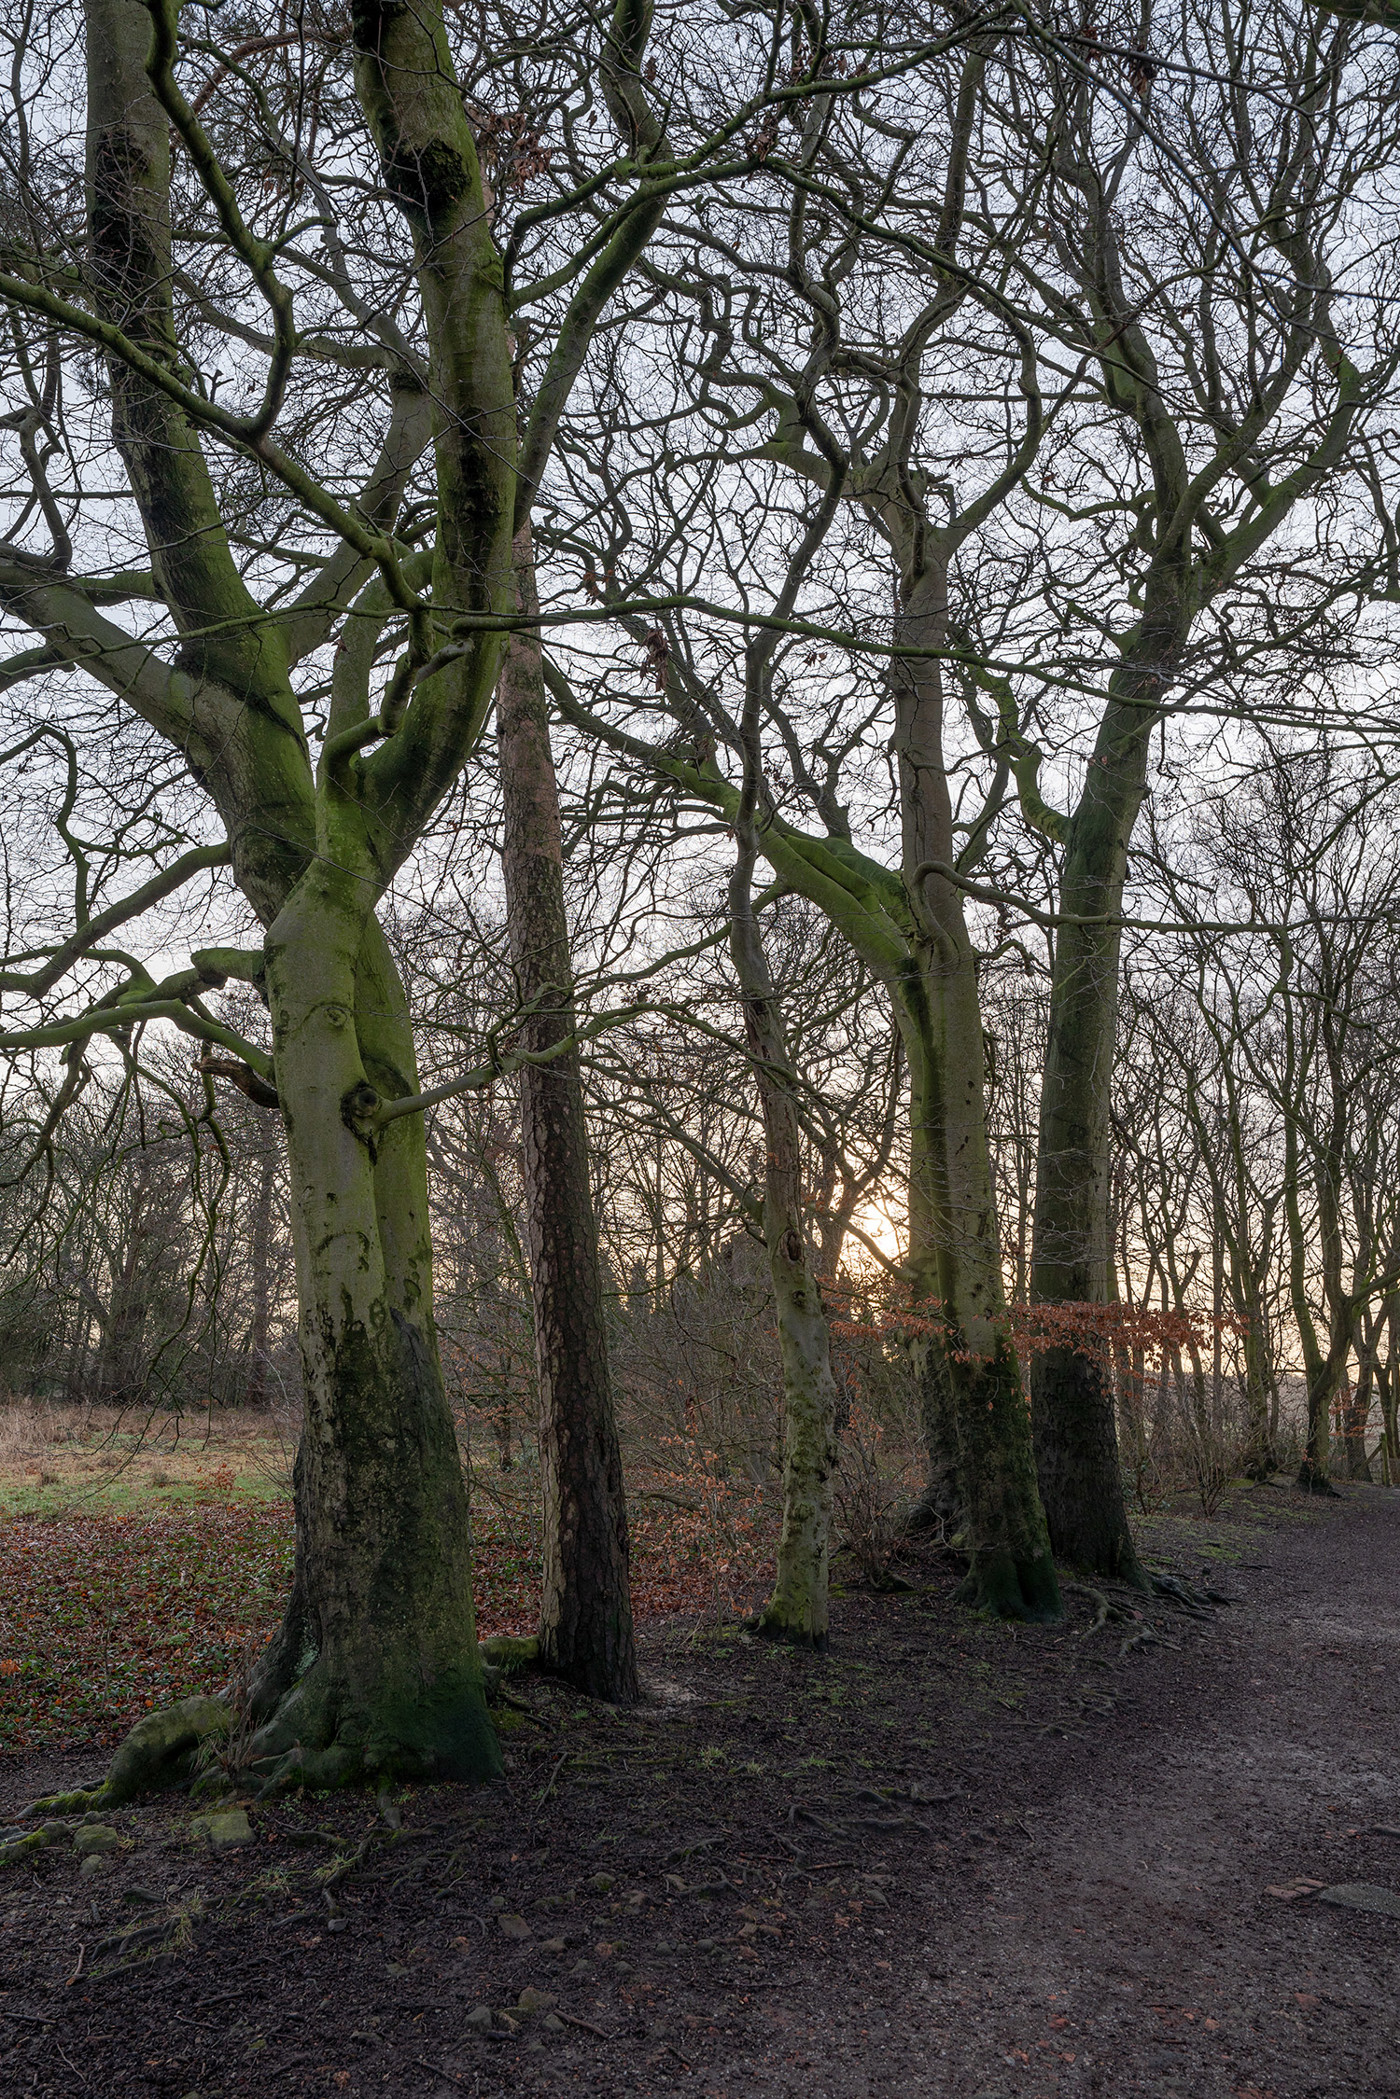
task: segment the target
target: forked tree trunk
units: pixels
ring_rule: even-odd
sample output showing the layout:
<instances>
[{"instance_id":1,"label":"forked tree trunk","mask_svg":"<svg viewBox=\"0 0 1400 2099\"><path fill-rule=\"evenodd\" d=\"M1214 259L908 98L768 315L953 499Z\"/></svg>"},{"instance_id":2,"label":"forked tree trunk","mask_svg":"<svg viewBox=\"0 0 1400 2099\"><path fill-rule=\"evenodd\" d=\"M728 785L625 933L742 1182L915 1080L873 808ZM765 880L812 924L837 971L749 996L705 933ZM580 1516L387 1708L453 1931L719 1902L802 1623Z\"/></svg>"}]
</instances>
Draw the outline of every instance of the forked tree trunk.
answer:
<instances>
[{"instance_id":1,"label":"forked tree trunk","mask_svg":"<svg viewBox=\"0 0 1400 2099\"><path fill-rule=\"evenodd\" d=\"M422 1116L380 1117L382 1102L418 1093L404 996L373 907L470 755L496 678L495 633L454 653L386 715L373 716L369 685L333 675L329 735L316 772L290 674L287 625L255 601L233 556L194 422L146 365L184 370L171 295L171 132L190 116L175 82L177 14L132 0L87 0L88 173L91 285L105 317L137 343L139 357L110 356L112 432L142 518L158 589L180 634L179 675L136 678L121 696L186 759L226 828L234 877L265 928L262 974L273 1023L275 1080L287 1135L306 1411L296 1474L296 1548L289 1610L250 1687L251 1763L269 1779L329 1784L357 1776L486 1777L501 1770L473 1631L467 1496L435 1344ZM369 515L386 525L429 421L439 504L431 583L435 605L493 617L506 609L514 483L515 406L499 259L491 237L475 147L436 0L411 8L365 0L354 12L355 85L386 188L411 228L429 374L398 370ZM139 1725L118 1789L145 1782L190 1734L178 1712ZM200 1700L199 1734L221 1707ZM432 646L420 620L415 647Z\"/></svg>"},{"instance_id":2,"label":"forked tree trunk","mask_svg":"<svg viewBox=\"0 0 1400 2099\"><path fill-rule=\"evenodd\" d=\"M986 1120L986 1056L975 951L968 931L963 894L945 873L957 851L944 751L940 650L947 644L946 578L937 566L902 584L903 605L896 631L903 646L928 653L901 661L892 672L902 827L902 872L912 923L909 967L901 974L894 1001L910 1073L911 1169L909 1262L920 1293L937 1304L932 1330L923 1342L922 1381L931 1493L956 1502L970 1558L963 1599L1008 1618L1052 1619L1060 1615L1061 1601L1037 1483L1021 1368L1010 1337Z\"/></svg>"},{"instance_id":3,"label":"forked tree trunk","mask_svg":"<svg viewBox=\"0 0 1400 2099\"><path fill-rule=\"evenodd\" d=\"M304 1425L295 1476L297 1529L292 1598L287 1616L252 1685L250 1764L273 1781L332 1785L355 1778L480 1779L500 1773L500 1750L486 1707L473 1621L467 1494L434 1335L425 1149L421 1115L375 1124L378 1104L419 1090L404 998L382 931L365 913L355 876L326 859L307 872L266 936L267 981L278 1085L288 1139L304 1387Z\"/></svg>"},{"instance_id":4,"label":"forked tree trunk","mask_svg":"<svg viewBox=\"0 0 1400 2099\"><path fill-rule=\"evenodd\" d=\"M752 899L752 876L756 857L751 822L740 825L740 850L730 885L731 951L743 998L745 1033L758 1092L765 1139L763 1227L777 1319L783 1375L783 1510L773 1593L753 1623L760 1635L825 1652L829 1642L829 1569L838 1394L830 1363L829 1327L807 1250L801 1198L801 1133L780 1009Z\"/></svg>"},{"instance_id":5,"label":"forked tree trunk","mask_svg":"<svg viewBox=\"0 0 1400 2099\"><path fill-rule=\"evenodd\" d=\"M547 1065L521 1069L524 1180L538 1372L545 1537L540 1637L540 1661L584 1692L620 1703L638 1697L624 1484L610 1372L603 1278L593 1201L578 1055L571 1049ZM522 1030L525 1047L539 1054L573 1033L576 1026L557 790L538 637L528 631L512 638L498 683L497 719L504 826L503 862L512 960L521 1000L535 1009ZM516 536L516 581L520 610L537 610L529 526Z\"/></svg>"}]
</instances>

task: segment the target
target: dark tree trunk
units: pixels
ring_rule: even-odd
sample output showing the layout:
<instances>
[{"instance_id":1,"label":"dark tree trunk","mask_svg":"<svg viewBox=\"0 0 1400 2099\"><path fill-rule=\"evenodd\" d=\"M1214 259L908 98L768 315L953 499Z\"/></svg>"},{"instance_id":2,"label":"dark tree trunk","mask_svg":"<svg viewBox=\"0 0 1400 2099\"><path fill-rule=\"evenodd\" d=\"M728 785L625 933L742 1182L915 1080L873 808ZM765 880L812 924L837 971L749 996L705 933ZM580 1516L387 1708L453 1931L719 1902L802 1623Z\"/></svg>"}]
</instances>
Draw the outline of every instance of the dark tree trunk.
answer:
<instances>
[{"instance_id":1,"label":"dark tree trunk","mask_svg":"<svg viewBox=\"0 0 1400 2099\"><path fill-rule=\"evenodd\" d=\"M1347 1478L1353 1481L1370 1482L1372 1478L1366 1445L1374 1380L1374 1360L1368 1352L1362 1351L1359 1357L1357 1382L1353 1392L1348 1395L1343 1385L1343 1441Z\"/></svg>"},{"instance_id":2,"label":"dark tree trunk","mask_svg":"<svg viewBox=\"0 0 1400 2099\"><path fill-rule=\"evenodd\" d=\"M1117 1037L1120 933L1113 921L1122 904L1128 844L1144 788L1149 716L1144 705L1157 682L1125 675L1118 680L1099 735L1090 777L1068 830L1058 903L1067 920L1056 931L1047 1050L1040 1108L1031 1285L1034 1302L1103 1304L1108 1280L1108 1190L1111 1076ZM1054 1552L1071 1566L1146 1586L1132 1540L1123 1490L1111 1369L1101 1358L1062 1347L1037 1356L1032 1371L1032 1415L1038 1477Z\"/></svg>"},{"instance_id":3,"label":"dark tree trunk","mask_svg":"<svg viewBox=\"0 0 1400 2099\"><path fill-rule=\"evenodd\" d=\"M525 1189L539 1382L545 1538L539 1653L544 1664L586 1693L624 1703L639 1695L631 1609L626 1508L609 1365L603 1288L577 1054L570 1050L544 1066L523 1068L520 1078ZM522 1030L527 1049L543 1053L574 1031L575 1019L557 794L538 638L524 633L512 640L498 684L497 714L504 821L503 863L512 958L522 1001L537 1008ZM517 539L517 594L522 611L536 608L530 536L526 526Z\"/></svg>"},{"instance_id":4,"label":"dark tree trunk","mask_svg":"<svg viewBox=\"0 0 1400 2099\"><path fill-rule=\"evenodd\" d=\"M144 1345L151 1295L149 1270L151 1227L149 1211L148 1156L144 1151L137 1154L132 1210L123 1261L112 1275L110 1299L103 1332L97 1379L97 1395L101 1403L119 1408L138 1403L145 1395Z\"/></svg>"},{"instance_id":5,"label":"dark tree trunk","mask_svg":"<svg viewBox=\"0 0 1400 2099\"><path fill-rule=\"evenodd\" d=\"M1057 1556L1073 1566L1135 1584L1141 1583L1141 1572L1131 1537L1122 1487L1112 1375L1107 1362L1078 1350L1049 1349L1035 1359L1032 1371L1033 1413L1040 1491ZM1086 1480L1095 1483L1092 1495L1083 1491Z\"/></svg>"}]
</instances>

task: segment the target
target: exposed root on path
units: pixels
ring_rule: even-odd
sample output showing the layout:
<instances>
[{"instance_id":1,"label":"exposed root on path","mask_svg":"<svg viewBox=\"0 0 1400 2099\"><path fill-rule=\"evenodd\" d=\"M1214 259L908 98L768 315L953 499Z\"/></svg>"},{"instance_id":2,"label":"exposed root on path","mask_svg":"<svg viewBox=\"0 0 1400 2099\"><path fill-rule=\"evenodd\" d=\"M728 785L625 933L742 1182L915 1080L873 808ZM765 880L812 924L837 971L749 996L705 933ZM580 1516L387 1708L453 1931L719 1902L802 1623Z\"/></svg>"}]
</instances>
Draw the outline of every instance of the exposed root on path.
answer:
<instances>
[{"instance_id":1,"label":"exposed root on path","mask_svg":"<svg viewBox=\"0 0 1400 2099\"><path fill-rule=\"evenodd\" d=\"M1061 1593L1086 1596L1095 1606L1095 1616L1092 1623L1077 1636L1086 1639L1111 1622L1131 1622L1138 1614L1132 1609L1110 1598L1103 1589L1091 1584L1061 1578Z\"/></svg>"},{"instance_id":2,"label":"exposed root on path","mask_svg":"<svg viewBox=\"0 0 1400 2099\"><path fill-rule=\"evenodd\" d=\"M1213 1589L1197 1589L1171 1573L1153 1571L1150 1576L1152 1592L1193 1618L1203 1622L1212 1622L1215 1606L1231 1604L1232 1599Z\"/></svg>"}]
</instances>

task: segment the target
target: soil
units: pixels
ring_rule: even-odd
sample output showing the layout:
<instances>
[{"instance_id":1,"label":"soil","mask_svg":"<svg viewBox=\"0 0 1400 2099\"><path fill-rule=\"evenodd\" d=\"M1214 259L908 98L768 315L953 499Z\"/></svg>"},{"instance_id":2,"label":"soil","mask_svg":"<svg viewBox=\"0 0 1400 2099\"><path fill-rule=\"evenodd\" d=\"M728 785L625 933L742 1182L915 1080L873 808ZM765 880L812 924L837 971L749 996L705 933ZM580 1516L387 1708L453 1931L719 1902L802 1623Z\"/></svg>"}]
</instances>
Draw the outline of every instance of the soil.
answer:
<instances>
[{"instance_id":1,"label":"soil","mask_svg":"<svg viewBox=\"0 0 1400 2099\"><path fill-rule=\"evenodd\" d=\"M825 1660L671 1620L645 1633L648 1703L621 1716L538 1679L515 1679L502 1785L410 1791L380 1807L363 1795L250 1806L253 1841L216 1857L193 1831L189 1803L168 1800L109 1818L126 1845L88 1873L66 1842L0 1874L0 2091L244 2099L287 2094L695 2094L697 2099L938 2094L960 2099L1179 2093L1194 2099L1400 2099L1396 1958L1400 1937L1400 1493L1355 1487L1325 1506L1263 1487L1214 1519L1146 1525L1157 1563L1238 1600L1197 1618L1165 1606L1093 1629L1095 1598L1077 1592L1069 1627L1013 1629L978 1622L950 1601L957 1571L932 1555L911 1569L911 1591L840 1595ZM4 1772L5 1806L88 1773L70 1760ZM1332 1906L1319 1888L1379 1888L1380 1911Z\"/></svg>"}]
</instances>

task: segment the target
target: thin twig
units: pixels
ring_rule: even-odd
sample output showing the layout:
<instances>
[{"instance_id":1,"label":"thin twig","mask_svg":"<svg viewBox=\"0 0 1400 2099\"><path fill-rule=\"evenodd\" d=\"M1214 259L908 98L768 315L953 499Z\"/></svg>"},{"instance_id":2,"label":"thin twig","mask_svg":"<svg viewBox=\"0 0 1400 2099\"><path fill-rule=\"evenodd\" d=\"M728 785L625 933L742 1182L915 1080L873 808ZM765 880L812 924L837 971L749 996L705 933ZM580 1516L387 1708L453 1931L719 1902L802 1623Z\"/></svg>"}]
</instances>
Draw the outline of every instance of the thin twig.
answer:
<instances>
[{"instance_id":1,"label":"thin twig","mask_svg":"<svg viewBox=\"0 0 1400 2099\"><path fill-rule=\"evenodd\" d=\"M570 1751L566 1750L556 1761L545 1788L539 1796L536 1805L537 1809L543 1806L554 1790L558 1776L568 1758Z\"/></svg>"},{"instance_id":2,"label":"thin twig","mask_svg":"<svg viewBox=\"0 0 1400 2099\"><path fill-rule=\"evenodd\" d=\"M431 2062L424 2058L414 2057L414 2062L431 2073L459 2085L464 2090L468 2089L466 2080L459 2074Z\"/></svg>"},{"instance_id":3,"label":"thin twig","mask_svg":"<svg viewBox=\"0 0 1400 2099\"><path fill-rule=\"evenodd\" d=\"M584 2031L601 2040L607 2041L617 2037L603 2031L595 2025L575 2015L570 2014L556 2008L554 2014L563 2023Z\"/></svg>"}]
</instances>

